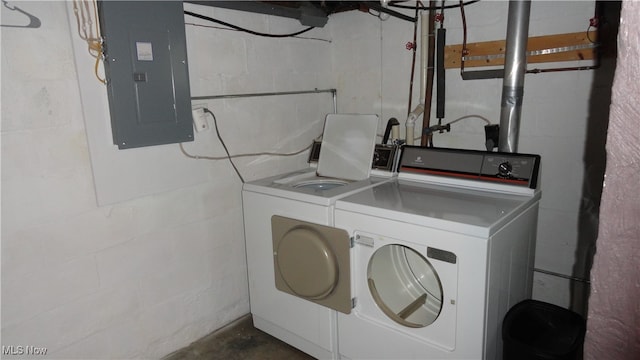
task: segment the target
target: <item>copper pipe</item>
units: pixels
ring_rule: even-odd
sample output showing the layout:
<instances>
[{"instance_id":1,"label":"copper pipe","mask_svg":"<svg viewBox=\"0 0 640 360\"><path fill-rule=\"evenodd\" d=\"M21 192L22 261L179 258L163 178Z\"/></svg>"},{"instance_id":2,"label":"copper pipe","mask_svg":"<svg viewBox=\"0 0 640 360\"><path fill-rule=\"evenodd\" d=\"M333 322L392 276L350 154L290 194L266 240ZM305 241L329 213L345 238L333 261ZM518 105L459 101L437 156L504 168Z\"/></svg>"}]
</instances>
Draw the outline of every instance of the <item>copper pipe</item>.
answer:
<instances>
[{"instance_id":1,"label":"copper pipe","mask_svg":"<svg viewBox=\"0 0 640 360\"><path fill-rule=\"evenodd\" d=\"M435 40L434 36L435 26L435 17L433 11L435 10L429 10L429 16L428 31L429 35L428 48L427 78L425 93L423 119L423 124L421 134L421 146L427 146L429 140L428 138L427 131L430 125L431 109L433 85L434 71ZM435 9L435 0L429 0L429 9Z\"/></svg>"},{"instance_id":2,"label":"copper pipe","mask_svg":"<svg viewBox=\"0 0 640 360\"><path fill-rule=\"evenodd\" d=\"M417 45L417 34L418 20L417 22L418 16L418 8L420 3L418 0L416 3L416 8L415 15L416 21L414 24L414 28L412 48L413 52L412 57L411 74L410 76L409 95L407 113L407 118L412 110L412 98L413 82L415 70L416 51Z\"/></svg>"}]
</instances>

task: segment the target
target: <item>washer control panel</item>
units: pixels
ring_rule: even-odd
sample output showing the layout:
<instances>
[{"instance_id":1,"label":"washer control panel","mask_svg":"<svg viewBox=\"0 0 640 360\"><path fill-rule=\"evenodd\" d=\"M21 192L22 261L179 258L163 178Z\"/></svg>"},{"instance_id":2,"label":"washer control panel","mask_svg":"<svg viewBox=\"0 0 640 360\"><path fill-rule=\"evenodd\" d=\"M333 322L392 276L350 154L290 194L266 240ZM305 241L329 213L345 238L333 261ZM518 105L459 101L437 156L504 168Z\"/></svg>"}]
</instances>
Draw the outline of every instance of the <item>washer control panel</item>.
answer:
<instances>
[{"instance_id":1,"label":"washer control panel","mask_svg":"<svg viewBox=\"0 0 640 360\"><path fill-rule=\"evenodd\" d=\"M507 153L457 149L439 148L430 148L414 146L404 146L398 171L468 179L475 180L505 183L518 186L525 186L533 189L537 188L537 181L540 162L540 156L531 154Z\"/></svg>"},{"instance_id":2,"label":"washer control panel","mask_svg":"<svg viewBox=\"0 0 640 360\"><path fill-rule=\"evenodd\" d=\"M398 151L398 147L394 145L388 145L376 144L374 150L372 161L372 169L376 169L388 171L393 171L396 163ZM317 163L319 159L321 148L321 141L314 141L310 152L308 162L311 164Z\"/></svg>"},{"instance_id":3,"label":"washer control panel","mask_svg":"<svg viewBox=\"0 0 640 360\"><path fill-rule=\"evenodd\" d=\"M372 164L372 169L377 169L389 171L393 171L395 163L397 150L397 146L391 145L386 145L376 144L375 146L373 159Z\"/></svg>"}]
</instances>

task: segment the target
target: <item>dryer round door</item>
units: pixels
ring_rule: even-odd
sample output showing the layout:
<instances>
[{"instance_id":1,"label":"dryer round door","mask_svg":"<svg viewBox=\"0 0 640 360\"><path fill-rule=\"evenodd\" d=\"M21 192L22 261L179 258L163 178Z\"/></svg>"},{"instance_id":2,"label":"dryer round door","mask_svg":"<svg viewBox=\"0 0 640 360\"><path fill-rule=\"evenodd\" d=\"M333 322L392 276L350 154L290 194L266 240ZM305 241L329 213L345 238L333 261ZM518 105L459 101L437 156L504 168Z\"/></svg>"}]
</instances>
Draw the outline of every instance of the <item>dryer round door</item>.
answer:
<instances>
[{"instance_id":1,"label":"dryer round door","mask_svg":"<svg viewBox=\"0 0 640 360\"><path fill-rule=\"evenodd\" d=\"M440 278L431 263L419 253L408 247L398 244L384 245L376 250L371 257L367 269L367 280L370 292L376 304L384 314L399 324L407 327L416 328L426 327L437 319L442 309L443 299L443 292Z\"/></svg>"},{"instance_id":2,"label":"dryer round door","mask_svg":"<svg viewBox=\"0 0 640 360\"><path fill-rule=\"evenodd\" d=\"M290 294L345 313L350 313L351 309L350 280L350 262L349 258L350 244L348 233L344 230L285 217L273 215L272 220L272 231L274 266L275 284L277 289Z\"/></svg>"},{"instance_id":3,"label":"dryer round door","mask_svg":"<svg viewBox=\"0 0 640 360\"><path fill-rule=\"evenodd\" d=\"M275 253L275 263L284 282L293 293L301 297L314 300L324 298L334 290L338 282L338 267L337 260L325 236L313 228L306 226L297 226L286 232L279 241Z\"/></svg>"}]
</instances>

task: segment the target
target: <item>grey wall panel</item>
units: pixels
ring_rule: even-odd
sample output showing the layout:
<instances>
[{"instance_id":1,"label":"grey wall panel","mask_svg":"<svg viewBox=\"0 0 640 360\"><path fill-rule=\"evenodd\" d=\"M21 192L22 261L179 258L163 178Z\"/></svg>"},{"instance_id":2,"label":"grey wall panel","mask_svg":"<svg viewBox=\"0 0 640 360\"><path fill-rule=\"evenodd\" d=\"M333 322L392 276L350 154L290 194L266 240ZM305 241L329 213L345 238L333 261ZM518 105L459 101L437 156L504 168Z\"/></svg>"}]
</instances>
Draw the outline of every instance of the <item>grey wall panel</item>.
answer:
<instances>
[{"instance_id":1,"label":"grey wall panel","mask_svg":"<svg viewBox=\"0 0 640 360\"><path fill-rule=\"evenodd\" d=\"M182 2L174 1L100 1L99 12L102 35L104 39L105 67L114 143L121 149L190 141L193 141L193 133L183 9Z\"/></svg>"}]
</instances>

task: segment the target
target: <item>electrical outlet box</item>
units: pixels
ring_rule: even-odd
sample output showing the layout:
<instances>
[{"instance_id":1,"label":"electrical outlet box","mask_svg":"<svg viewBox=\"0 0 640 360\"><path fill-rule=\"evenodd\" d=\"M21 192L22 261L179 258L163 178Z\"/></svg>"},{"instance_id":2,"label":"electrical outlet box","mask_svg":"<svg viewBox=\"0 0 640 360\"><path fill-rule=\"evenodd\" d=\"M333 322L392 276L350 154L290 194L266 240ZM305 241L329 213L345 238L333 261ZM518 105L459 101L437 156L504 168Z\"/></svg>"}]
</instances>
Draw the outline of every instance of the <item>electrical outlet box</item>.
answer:
<instances>
[{"instance_id":1,"label":"electrical outlet box","mask_svg":"<svg viewBox=\"0 0 640 360\"><path fill-rule=\"evenodd\" d=\"M182 1L98 1L98 7L101 32L104 39L103 51L113 138L114 143L121 149L193 141L193 131L183 8Z\"/></svg>"},{"instance_id":2,"label":"electrical outlet box","mask_svg":"<svg viewBox=\"0 0 640 360\"><path fill-rule=\"evenodd\" d=\"M207 115L205 111L203 106L194 106L193 110L192 111L194 129L198 132L209 130L209 125L207 121Z\"/></svg>"}]
</instances>

